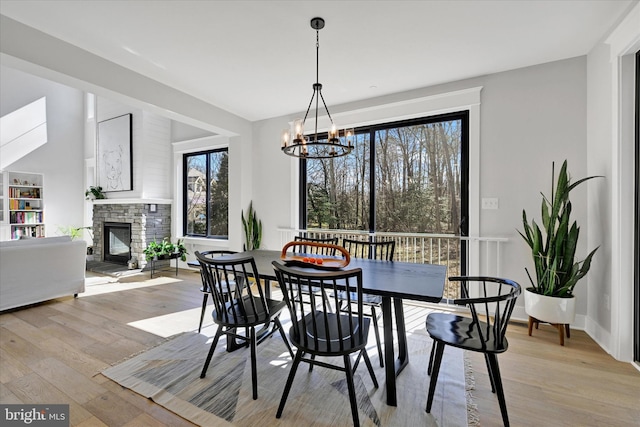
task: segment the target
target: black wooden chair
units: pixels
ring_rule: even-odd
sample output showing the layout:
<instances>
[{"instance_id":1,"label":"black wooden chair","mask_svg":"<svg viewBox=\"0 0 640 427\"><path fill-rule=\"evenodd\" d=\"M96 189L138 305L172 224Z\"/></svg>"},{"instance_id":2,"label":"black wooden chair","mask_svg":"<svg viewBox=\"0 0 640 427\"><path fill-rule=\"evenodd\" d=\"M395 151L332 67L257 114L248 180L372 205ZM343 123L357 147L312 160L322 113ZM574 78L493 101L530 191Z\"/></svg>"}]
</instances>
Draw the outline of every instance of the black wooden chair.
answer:
<instances>
[{"instance_id":1,"label":"black wooden chair","mask_svg":"<svg viewBox=\"0 0 640 427\"><path fill-rule=\"evenodd\" d=\"M336 256L336 249L326 246L307 245L303 242L322 243L336 245L338 244L338 238L309 238L302 236L294 236L294 242L299 242L301 243L294 244L289 247L289 250L294 253L301 254L306 254L330 256ZM303 297L308 294L309 289L305 289L299 296ZM310 302L310 298L304 298L303 302ZM314 292L319 293L319 290L311 288Z\"/></svg>"},{"instance_id":2,"label":"black wooden chair","mask_svg":"<svg viewBox=\"0 0 640 427\"><path fill-rule=\"evenodd\" d=\"M296 252L322 255L333 256L336 254L336 250L333 248L320 246L300 245L295 247ZM310 238L302 236L295 236L293 241L304 241L318 243L324 243L336 245L338 244L338 237L330 238Z\"/></svg>"},{"instance_id":3,"label":"black wooden chair","mask_svg":"<svg viewBox=\"0 0 640 427\"><path fill-rule=\"evenodd\" d=\"M298 367L302 361L310 364L310 371L314 365L345 372L354 426L359 426L359 420L353 375L361 357L363 357L374 385L377 389L378 385L366 348L370 319L363 316L362 269L354 269L346 271L322 271L314 269L288 267L275 260L273 266L291 316L292 325L289 334L292 343L297 349L296 354L282 396L277 412L276 417L280 419ZM357 306L358 310L334 313L329 310L327 299L310 292L311 304L301 304L299 291L310 286L321 288L323 295L330 296L332 304L339 304L338 293L341 289L349 289L348 295L349 301ZM343 366L332 364L324 360L317 360L316 356L325 357L343 357ZM359 353L352 366L350 354ZM355 299L351 300L351 294Z\"/></svg>"},{"instance_id":4,"label":"black wooden chair","mask_svg":"<svg viewBox=\"0 0 640 427\"><path fill-rule=\"evenodd\" d=\"M471 316L463 316L447 313L432 313L427 316L426 328L434 343L429 361L428 372L431 376L426 408L428 414L431 409L439 371L445 346L448 345L471 351L484 353L486 363L493 393L497 394L504 425L509 426L507 410L498 362L497 354L507 351L508 344L505 334L511 314L521 289L519 284L511 280L489 277L449 277L450 282L460 282L461 298L455 299L454 304L468 306Z\"/></svg>"},{"instance_id":5,"label":"black wooden chair","mask_svg":"<svg viewBox=\"0 0 640 427\"><path fill-rule=\"evenodd\" d=\"M389 261L393 260L395 249L395 240L373 242L365 241L359 241L348 239L343 239L343 246L353 257L357 258L376 259ZM373 319L374 329L379 356L380 366L384 367L384 360L380 336L378 326L378 318L380 313L376 312L376 308L381 308L383 299L379 296L365 294L363 298L364 305L368 306L371 310L371 314L366 314ZM345 302L345 294L341 293L341 300ZM341 309L348 309L349 305L344 304Z\"/></svg>"},{"instance_id":6,"label":"black wooden chair","mask_svg":"<svg viewBox=\"0 0 640 427\"><path fill-rule=\"evenodd\" d=\"M203 298L202 307L199 325L198 332L199 334L201 331L202 325L206 309L208 298L210 292L206 284L206 282L203 278L202 283L200 290L203 294ZM230 254L233 254L237 253L233 251L221 250L214 250L208 251L200 252L201 255L209 258L213 258L219 256ZM202 269L201 272L202 275Z\"/></svg>"},{"instance_id":7,"label":"black wooden chair","mask_svg":"<svg viewBox=\"0 0 640 427\"><path fill-rule=\"evenodd\" d=\"M217 258L209 258L196 251L195 255L199 261L203 279L211 293L214 309L212 314L213 320L218 326L200 377L204 378L220 336L224 334L234 339L239 339L249 345L251 350L252 387L254 400L258 398L257 383L256 346L278 330L293 359L293 352L284 332L279 317L282 311L286 306L285 302L267 299L260 284L257 268L253 257L242 253L227 257L224 261ZM261 325L268 327L273 323L271 330L257 339L255 327ZM241 335L237 333L237 328L245 328L247 334ZM254 283L249 281L250 276L256 279Z\"/></svg>"}]
</instances>

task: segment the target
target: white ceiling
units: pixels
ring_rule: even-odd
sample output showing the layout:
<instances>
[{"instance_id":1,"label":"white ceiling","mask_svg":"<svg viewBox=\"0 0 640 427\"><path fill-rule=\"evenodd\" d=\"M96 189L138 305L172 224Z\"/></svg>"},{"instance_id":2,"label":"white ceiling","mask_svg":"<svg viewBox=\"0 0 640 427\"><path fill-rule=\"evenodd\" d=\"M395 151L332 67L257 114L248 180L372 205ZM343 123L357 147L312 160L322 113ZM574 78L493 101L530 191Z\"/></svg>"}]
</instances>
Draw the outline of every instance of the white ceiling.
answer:
<instances>
[{"instance_id":1,"label":"white ceiling","mask_svg":"<svg viewBox=\"0 0 640 427\"><path fill-rule=\"evenodd\" d=\"M328 106L359 100L586 54L637 0L436 1L55 1L1 0L1 14L30 26L252 121L304 111L312 94L312 85L315 81L315 31L308 25L311 18L319 15L327 21L320 33L320 80Z\"/></svg>"}]
</instances>

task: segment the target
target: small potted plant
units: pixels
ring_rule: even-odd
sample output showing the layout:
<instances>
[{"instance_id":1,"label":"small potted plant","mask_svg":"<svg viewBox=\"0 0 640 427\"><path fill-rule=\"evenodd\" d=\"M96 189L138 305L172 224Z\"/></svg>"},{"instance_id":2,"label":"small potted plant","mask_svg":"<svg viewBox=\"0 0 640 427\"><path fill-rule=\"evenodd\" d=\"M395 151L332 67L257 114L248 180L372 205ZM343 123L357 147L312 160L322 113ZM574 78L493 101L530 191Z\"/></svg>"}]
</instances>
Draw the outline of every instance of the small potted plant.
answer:
<instances>
[{"instance_id":1,"label":"small potted plant","mask_svg":"<svg viewBox=\"0 0 640 427\"><path fill-rule=\"evenodd\" d=\"M586 275L590 268L592 259L598 248L593 249L582 261L576 261L576 250L578 245L579 229L577 223L570 218L572 207L569 197L570 191L582 183L597 176L590 176L571 183L567 168L567 163L565 159L554 187L554 164L552 164L552 190L550 199L543 194L541 210L542 220L542 228L532 219L530 224L525 210L522 215L524 232L518 231L530 248L535 269L535 279L525 267L531 286L525 290L525 310L529 316L529 335L531 335L532 322L547 322L568 329L568 325L575 319L575 300L573 291L578 281ZM561 343L565 342L562 334Z\"/></svg>"},{"instance_id":2,"label":"small potted plant","mask_svg":"<svg viewBox=\"0 0 640 427\"><path fill-rule=\"evenodd\" d=\"M106 196L101 186L92 186L87 190L85 192L86 201L87 200L106 199Z\"/></svg>"},{"instance_id":3,"label":"small potted plant","mask_svg":"<svg viewBox=\"0 0 640 427\"><path fill-rule=\"evenodd\" d=\"M171 243L169 239L165 237L161 242L151 241L143 251L146 261L150 261L154 259L158 259L179 258L182 262L186 261L186 256L188 253L182 239L178 239L176 244Z\"/></svg>"},{"instance_id":4,"label":"small potted plant","mask_svg":"<svg viewBox=\"0 0 640 427\"><path fill-rule=\"evenodd\" d=\"M154 241L149 242L147 246L143 251L144 252L146 261L150 261L154 259L159 259L162 254L162 245L158 243L154 240Z\"/></svg>"}]
</instances>

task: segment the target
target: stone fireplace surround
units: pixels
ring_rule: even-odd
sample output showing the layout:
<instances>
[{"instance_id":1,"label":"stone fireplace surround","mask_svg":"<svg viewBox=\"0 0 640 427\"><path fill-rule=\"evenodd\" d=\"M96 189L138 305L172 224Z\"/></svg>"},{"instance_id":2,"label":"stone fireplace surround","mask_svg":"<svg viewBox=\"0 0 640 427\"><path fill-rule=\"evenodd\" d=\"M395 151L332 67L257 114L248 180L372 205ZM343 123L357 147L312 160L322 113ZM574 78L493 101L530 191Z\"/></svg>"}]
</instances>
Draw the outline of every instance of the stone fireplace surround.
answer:
<instances>
[{"instance_id":1,"label":"stone fireplace surround","mask_svg":"<svg viewBox=\"0 0 640 427\"><path fill-rule=\"evenodd\" d=\"M104 261L104 248L103 235L105 222L131 223L131 255L137 259L140 267L146 264L145 257L143 251L152 240L160 241L165 237L171 238L171 203L151 203L157 206L156 212L151 212L150 208L151 204L147 202L125 201L120 202L116 199L108 199L93 202L93 244L94 256L97 261Z\"/></svg>"}]
</instances>

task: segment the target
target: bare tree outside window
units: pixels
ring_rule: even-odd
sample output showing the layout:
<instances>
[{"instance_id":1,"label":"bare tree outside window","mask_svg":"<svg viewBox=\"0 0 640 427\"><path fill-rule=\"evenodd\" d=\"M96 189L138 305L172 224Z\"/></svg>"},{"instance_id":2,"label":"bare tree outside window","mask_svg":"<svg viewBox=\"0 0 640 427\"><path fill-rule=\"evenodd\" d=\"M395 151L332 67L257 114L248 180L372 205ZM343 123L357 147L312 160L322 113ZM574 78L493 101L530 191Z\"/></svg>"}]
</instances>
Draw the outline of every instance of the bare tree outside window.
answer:
<instances>
[{"instance_id":1,"label":"bare tree outside window","mask_svg":"<svg viewBox=\"0 0 640 427\"><path fill-rule=\"evenodd\" d=\"M357 134L355 140L355 147L351 154L333 159L320 159L307 162L307 227L312 228L340 229L353 230L369 230L370 169L369 164L369 134Z\"/></svg>"},{"instance_id":2,"label":"bare tree outside window","mask_svg":"<svg viewBox=\"0 0 640 427\"><path fill-rule=\"evenodd\" d=\"M459 120L387 129L376 132L376 163L375 167L376 181L376 231L446 234L459 234L460 214L460 174L461 124Z\"/></svg>"},{"instance_id":3,"label":"bare tree outside window","mask_svg":"<svg viewBox=\"0 0 640 427\"><path fill-rule=\"evenodd\" d=\"M358 133L354 151L349 155L333 159L307 160L306 228L448 234L458 234L461 220L461 154L462 140L461 119L387 128ZM372 168L370 158L371 142L372 138L375 146L375 163ZM375 224L371 224L371 199L375 199ZM374 177L375 188L371 189L371 173Z\"/></svg>"}]
</instances>

